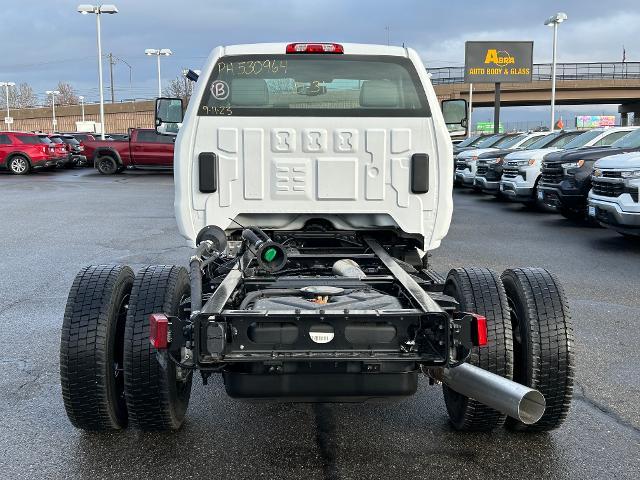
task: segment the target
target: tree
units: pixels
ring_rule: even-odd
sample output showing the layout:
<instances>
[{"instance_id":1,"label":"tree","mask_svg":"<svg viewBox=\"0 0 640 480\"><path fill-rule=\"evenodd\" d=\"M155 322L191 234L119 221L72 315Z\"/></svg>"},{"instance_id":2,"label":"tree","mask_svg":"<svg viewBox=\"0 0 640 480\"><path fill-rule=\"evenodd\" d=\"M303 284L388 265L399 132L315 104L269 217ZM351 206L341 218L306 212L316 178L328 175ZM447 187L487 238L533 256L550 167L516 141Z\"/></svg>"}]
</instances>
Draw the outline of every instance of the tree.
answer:
<instances>
[{"instance_id":1,"label":"tree","mask_svg":"<svg viewBox=\"0 0 640 480\"><path fill-rule=\"evenodd\" d=\"M38 105L38 99L30 85L26 83L23 83L9 88L9 104L10 108L14 109L34 107ZM0 108L4 110L6 107L6 92L0 90Z\"/></svg>"},{"instance_id":2,"label":"tree","mask_svg":"<svg viewBox=\"0 0 640 480\"><path fill-rule=\"evenodd\" d=\"M181 98L185 106L187 105L191 96L193 92L193 83L185 77L179 74L175 79L171 80L169 84L163 91L163 95L167 97Z\"/></svg>"},{"instance_id":3,"label":"tree","mask_svg":"<svg viewBox=\"0 0 640 480\"><path fill-rule=\"evenodd\" d=\"M72 85L66 82L60 81L55 89L60 93L56 97L56 103L59 105L75 105L79 103L79 98L75 90Z\"/></svg>"}]
</instances>

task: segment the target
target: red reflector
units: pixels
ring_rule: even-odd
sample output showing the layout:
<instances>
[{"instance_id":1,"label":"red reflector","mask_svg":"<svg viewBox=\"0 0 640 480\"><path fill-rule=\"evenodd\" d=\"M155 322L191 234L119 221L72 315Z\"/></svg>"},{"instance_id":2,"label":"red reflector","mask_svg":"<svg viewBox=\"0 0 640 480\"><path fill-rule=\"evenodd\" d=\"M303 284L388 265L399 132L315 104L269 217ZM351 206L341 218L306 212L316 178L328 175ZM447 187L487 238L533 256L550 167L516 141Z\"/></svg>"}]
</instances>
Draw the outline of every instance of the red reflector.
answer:
<instances>
[{"instance_id":1,"label":"red reflector","mask_svg":"<svg viewBox=\"0 0 640 480\"><path fill-rule=\"evenodd\" d=\"M477 339L477 346L486 346L488 341L487 326L487 322L486 317L476 314L474 316L476 329Z\"/></svg>"},{"instance_id":2,"label":"red reflector","mask_svg":"<svg viewBox=\"0 0 640 480\"><path fill-rule=\"evenodd\" d=\"M161 313L150 314L149 321L150 319L150 342L155 349L166 349L168 344L168 317Z\"/></svg>"},{"instance_id":3,"label":"red reflector","mask_svg":"<svg viewBox=\"0 0 640 480\"><path fill-rule=\"evenodd\" d=\"M303 53L318 54L344 54L344 49L342 45L333 43L292 43L287 45L286 50L287 54Z\"/></svg>"}]
</instances>

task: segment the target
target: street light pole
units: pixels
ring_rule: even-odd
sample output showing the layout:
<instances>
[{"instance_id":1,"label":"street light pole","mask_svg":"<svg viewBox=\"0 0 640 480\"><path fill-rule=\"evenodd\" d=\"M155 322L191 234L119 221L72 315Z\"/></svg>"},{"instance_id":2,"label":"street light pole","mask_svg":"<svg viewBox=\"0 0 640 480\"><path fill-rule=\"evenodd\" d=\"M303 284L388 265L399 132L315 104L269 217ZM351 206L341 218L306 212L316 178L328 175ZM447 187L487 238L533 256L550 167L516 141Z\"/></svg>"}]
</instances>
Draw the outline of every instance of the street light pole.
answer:
<instances>
[{"instance_id":1,"label":"street light pole","mask_svg":"<svg viewBox=\"0 0 640 480\"><path fill-rule=\"evenodd\" d=\"M104 103L103 69L102 56L101 34L100 7L96 7L97 35L98 64L99 82L99 108L101 127L101 140L105 140L105 126Z\"/></svg>"},{"instance_id":2,"label":"street light pole","mask_svg":"<svg viewBox=\"0 0 640 480\"><path fill-rule=\"evenodd\" d=\"M6 95L6 115L5 122L7 125L7 130L10 131L11 129L10 124L11 126L10 113L10 104L9 91L9 87L15 86L15 82L0 82L0 86L4 86L5 87Z\"/></svg>"},{"instance_id":3,"label":"street light pole","mask_svg":"<svg viewBox=\"0 0 640 480\"><path fill-rule=\"evenodd\" d=\"M84 96L79 96L79 99L81 103L81 108L82 122L85 122L85 117L84 100Z\"/></svg>"},{"instance_id":4,"label":"street light pole","mask_svg":"<svg viewBox=\"0 0 640 480\"><path fill-rule=\"evenodd\" d=\"M161 84L161 73L160 60L160 56L168 56L172 55L172 51L169 49L145 49L145 55L150 56L157 56L157 64L158 86L158 97L162 97Z\"/></svg>"},{"instance_id":5,"label":"street light pole","mask_svg":"<svg viewBox=\"0 0 640 480\"><path fill-rule=\"evenodd\" d=\"M555 108L556 86L556 76L557 54L557 35L558 25L568 18L566 14L562 12L559 12L554 15L545 21L545 25L548 26L553 27L553 42L552 63L551 86L551 101L550 124L550 131L554 132L555 126Z\"/></svg>"},{"instance_id":6,"label":"street light pole","mask_svg":"<svg viewBox=\"0 0 640 480\"><path fill-rule=\"evenodd\" d=\"M101 133L101 139L105 140L105 127L104 104L103 70L102 65L101 25L100 18L102 13L111 14L115 14L119 12L116 6L112 4L98 5L82 4L77 7L78 12L84 15L91 13L96 14L97 41L98 57L99 88L100 96L100 111Z\"/></svg>"},{"instance_id":7,"label":"street light pole","mask_svg":"<svg viewBox=\"0 0 640 480\"><path fill-rule=\"evenodd\" d=\"M160 59L160 55L157 55L157 64L158 84L158 97L161 97L161 72Z\"/></svg>"},{"instance_id":8,"label":"street light pole","mask_svg":"<svg viewBox=\"0 0 640 480\"><path fill-rule=\"evenodd\" d=\"M58 91L47 91L45 92L47 95L51 95L52 107L52 133L56 131L57 122L55 112L55 96L61 93Z\"/></svg>"}]
</instances>

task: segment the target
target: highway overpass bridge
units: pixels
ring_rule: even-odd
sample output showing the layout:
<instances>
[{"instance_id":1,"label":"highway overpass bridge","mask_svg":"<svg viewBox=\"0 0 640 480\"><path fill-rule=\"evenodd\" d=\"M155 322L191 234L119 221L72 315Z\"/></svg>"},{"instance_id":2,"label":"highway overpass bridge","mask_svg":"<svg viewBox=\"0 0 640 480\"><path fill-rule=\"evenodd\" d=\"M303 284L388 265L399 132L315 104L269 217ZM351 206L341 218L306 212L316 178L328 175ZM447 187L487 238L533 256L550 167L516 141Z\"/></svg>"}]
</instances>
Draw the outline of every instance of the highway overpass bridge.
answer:
<instances>
[{"instance_id":1,"label":"highway overpass bridge","mask_svg":"<svg viewBox=\"0 0 640 480\"><path fill-rule=\"evenodd\" d=\"M609 104L618 104L623 124L628 124L628 113L634 113L633 122L640 125L640 62L605 62L601 63L557 63L556 105ZM524 106L549 105L551 94L551 64L533 64L532 83L501 83L501 106ZM463 98L469 100L469 84L464 82L464 67L428 68L437 94L440 99ZM473 84L473 107L490 107L494 105L494 84Z\"/></svg>"}]
</instances>

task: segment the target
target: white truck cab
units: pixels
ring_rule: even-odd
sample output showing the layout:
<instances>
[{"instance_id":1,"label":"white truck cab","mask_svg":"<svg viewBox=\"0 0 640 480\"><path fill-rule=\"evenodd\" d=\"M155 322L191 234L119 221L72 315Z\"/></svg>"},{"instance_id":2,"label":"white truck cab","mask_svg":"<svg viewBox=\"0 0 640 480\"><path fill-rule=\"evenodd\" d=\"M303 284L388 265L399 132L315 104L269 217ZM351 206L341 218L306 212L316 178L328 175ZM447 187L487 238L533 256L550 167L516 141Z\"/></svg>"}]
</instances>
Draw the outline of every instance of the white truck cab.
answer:
<instances>
[{"instance_id":1,"label":"white truck cab","mask_svg":"<svg viewBox=\"0 0 640 480\"><path fill-rule=\"evenodd\" d=\"M612 229L624 235L635 236L640 236L640 205L639 201L640 189L640 152L633 152L603 157L595 163L592 178L592 186L588 198L588 215L605 227Z\"/></svg>"},{"instance_id":2,"label":"white truck cab","mask_svg":"<svg viewBox=\"0 0 640 480\"><path fill-rule=\"evenodd\" d=\"M455 182L461 185L469 187L473 186L477 171L477 161L480 156L491 152L505 149L516 150L527 148L531 144L541 137L545 136L549 132L531 132L527 133L515 133L505 135L503 139L489 148L479 148L463 151L456 158L456 163Z\"/></svg>"},{"instance_id":3,"label":"white truck cab","mask_svg":"<svg viewBox=\"0 0 640 480\"><path fill-rule=\"evenodd\" d=\"M187 109L175 146L175 210L180 232L194 244L198 232L207 225L217 225L226 230L239 229L239 225L258 224L267 229L299 229L311 218L321 217L337 229L396 229L419 239L426 251L436 248L447 233L452 213L452 147L449 132L456 129L455 124L446 125L427 73L417 53L409 48L354 44L325 44L326 51L304 56L306 44L275 43L218 47L210 54ZM449 106L461 117L465 115L463 100Z\"/></svg>"}]
</instances>

